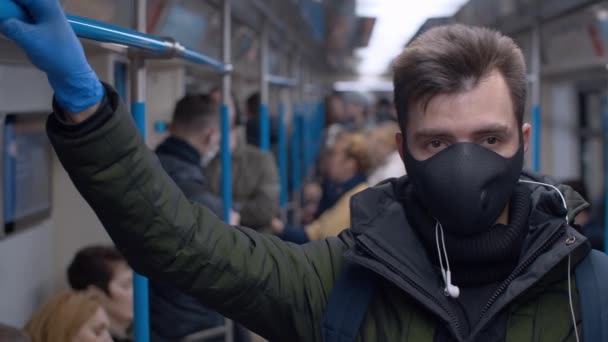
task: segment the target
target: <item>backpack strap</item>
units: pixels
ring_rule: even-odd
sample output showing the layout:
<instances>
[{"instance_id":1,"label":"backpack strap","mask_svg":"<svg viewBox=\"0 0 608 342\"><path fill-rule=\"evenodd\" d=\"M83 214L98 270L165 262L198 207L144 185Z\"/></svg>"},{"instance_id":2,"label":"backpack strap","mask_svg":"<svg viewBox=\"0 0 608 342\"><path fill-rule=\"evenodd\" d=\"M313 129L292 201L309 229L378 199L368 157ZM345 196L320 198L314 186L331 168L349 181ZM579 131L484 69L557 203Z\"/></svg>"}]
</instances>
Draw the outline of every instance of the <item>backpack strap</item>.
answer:
<instances>
[{"instance_id":1,"label":"backpack strap","mask_svg":"<svg viewBox=\"0 0 608 342\"><path fill-rule=\"evenodd\" d=\"M576 281L576 285L578 289L582 320L582 324L583 342L608 342L608 255L593 249L576 268L575 273Z\"/></svg>"},{"instance_id":2,"label":"backpack strap","mask_svg":"<svg viewBox=\"0 0 608 342\"><path fill-rule=\"evenodd\" d=\"M322 337L324 342L354 342L359 332L359 330L376 287L376 276L370 271L362 267L349 263L345 263L329 297L322 321L321 330Z\"/></svg>"}]
</instances>

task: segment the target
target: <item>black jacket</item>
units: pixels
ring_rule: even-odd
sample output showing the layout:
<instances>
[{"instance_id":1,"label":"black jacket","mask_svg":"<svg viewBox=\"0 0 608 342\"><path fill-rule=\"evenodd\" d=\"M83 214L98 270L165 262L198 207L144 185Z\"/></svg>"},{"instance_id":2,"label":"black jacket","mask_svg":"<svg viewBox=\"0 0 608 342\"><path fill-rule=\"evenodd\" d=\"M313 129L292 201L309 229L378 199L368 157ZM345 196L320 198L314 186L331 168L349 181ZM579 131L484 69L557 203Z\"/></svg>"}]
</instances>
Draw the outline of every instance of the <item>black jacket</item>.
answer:
<instances>
[{"instance_id":1,"label":"black jacket","mask_svg":"<svg viewBox=\"0 0 608 342\"><path fill-rule=\"evenodd\" d=\"M160 281L151 279L149 288L150 296L150 317L153 342L168 341L175 341L179 340L187 335L223 324L223 317L205 307L196 299ZM207 191L202 167L200 165L200 154L186 142L176 137L169 137L157 148L156 153L163 168L190 200L198 202L210 208L217 216L221 217L223 208L221 199Z\"/></svg>"}]
</instances>

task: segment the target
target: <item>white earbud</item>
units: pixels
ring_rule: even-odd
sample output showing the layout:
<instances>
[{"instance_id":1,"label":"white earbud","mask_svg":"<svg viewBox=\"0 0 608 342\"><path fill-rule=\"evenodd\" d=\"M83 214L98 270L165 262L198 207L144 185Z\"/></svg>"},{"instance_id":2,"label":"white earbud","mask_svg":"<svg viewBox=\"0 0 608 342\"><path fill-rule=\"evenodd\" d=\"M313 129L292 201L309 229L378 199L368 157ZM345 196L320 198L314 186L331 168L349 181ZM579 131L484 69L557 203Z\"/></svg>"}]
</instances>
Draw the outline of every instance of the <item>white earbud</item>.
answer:
<instances>
[{"instance_id":1,"label":"white earbud","mask_svg":"<svg viewBox=\"0 0 608 342\"><path fill-rule=\"evenodd\" d=\"M446 278L447 278L445 290L444 291L446 296L448 296L452 298L458 298L460 293L459 287L452 284L451 279L451 273L449 270L445 272L447 273Z\"/></svg>"},{"instance_id":2,"label":"white earbud","mask_svg":"<svg viewBox=\"0 0 608 342\"><path fill-rule=\"evenodd\" d=\"M445 245L444 235L442 227L440 223L436 219L436 227L435 231L437 248L438 252L441 271L445 286L444 291L445 296L448 296L452 298L458 298L460 293L459 287L452 284L451 279L451 274L447 252ZM441 247L443 247L444 254L446 262L446 269L444 269L442 257L441 252ZM441 233L441 246L439 240L440 240L439 233Z\"/></svg>"}]
</instances>

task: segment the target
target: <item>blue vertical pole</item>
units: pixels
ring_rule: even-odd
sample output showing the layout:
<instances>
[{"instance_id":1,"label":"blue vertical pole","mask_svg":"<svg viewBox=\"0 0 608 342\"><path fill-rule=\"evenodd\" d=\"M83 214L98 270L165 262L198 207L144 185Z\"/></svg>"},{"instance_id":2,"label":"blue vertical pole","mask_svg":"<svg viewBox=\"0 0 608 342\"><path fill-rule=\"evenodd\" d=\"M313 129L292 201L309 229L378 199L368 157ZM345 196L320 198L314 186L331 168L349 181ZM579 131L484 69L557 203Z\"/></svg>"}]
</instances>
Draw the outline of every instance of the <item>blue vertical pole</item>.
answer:
<instances>
[{"instance_id":1,"label":"blue vertical pole","mask_svg":"<svg viewBox=\"0 0 608 342\"><path fill-rule=\"evenodd\" d=\"M131 102L131 110L133 118L138 129L141 135L145 141L146 133L146 117L145 113L146 111L146 107L145 102Z\"/></svg>"},{"instance_id":2,"label":"blue vertical pole","mask_svg":"<svg viewBox=\"0 0 608 342\"><path fill-rule=\"evenodd\" d=\"M260 148L265 151L270 151L270 119L269 114L268 107L267 103L260 103L260 118L259 116L260 123Z\"/></svg>"},{"instance_id":3,"label":"blue vertical pole","mask_svg":"<svg viewBox=\"0 0 608 342\"><path fill-rule=\"evenodd\" d=\"M301 116L297 106L294 106L294 113L292 133L291 153L292 165L292 189L294 193L300 190L301 172L301 165L300 142L300 126Z\"/></svg>"},{"instance_id":4,"label":"blue vertical pole","mask_svg":"<svg viewBox=\"0 0 608 342\"><path fill-rule=\"evenodd\" d=\"M149 305L148 300L149 296L148 291L148 279L138 274L134 274L134 312L135 340L138 342L145 342L149 341ZM144 140L146 135L145 102L132 102L131 107L132 114L137 127Z\"/></svg>"},{"instance_id":5,"label":"blue vertical pole","mask_svg":"<svg viewBox=\"0 0 608 342\"><path fill-rule=\"evenodd\" d=\"M533 149L533 169L536 173L540 171L541 158L540 160L541 146L541 109L540 104L537 103L532 106L532 127Z\"/></svg>"},{"instance_id":6,"label":"blue vertical pole","mask_svg":"<svg viewBox=\"0 0 608 342\"><path fill-rule=\"evenodd\" d=\"M532 41L532 52L531 69L533 73L532 94L532 119L532 136L533 142L532 159L533 169L535 172L539 172L541 168L541 105L541 71L541 35L540 24L537 22L534 26L531 37Z\"/></svg>"},{"instance_id":7,"label":"blue vertical pole","mask_svg":"<svg viewBox=\"0 0 608 342\"><path fill-rule=\"evenodd\" d=\"M285 209L288 202L288 179L287 140L286 132L285 115L285 107L282 100L279 104L279 111L278 144L279 151L278 156L279 168L280 182L281 186L280 193L280 208Z\"/></svg>"},{"instance_id":8,"label":"blue vertical pole","mask_svg":"<svg viewBox=\"0 0 608 342\"><path fill-rule=\"evenodd\" d=\"M307 103L303 103L301 116L299 117L300 139L301 153L303 162L302 163L302 170L300 176L301 179L305 178L307 174L308 169L310 145L309 146L308 131L308 107Z\"/></svg>"},{"instance_id":9,"label":"blue vertical pole","mask_svg":"<svg viewBox=\"0 0 608 342\"><path fill-rule=\"evenodd\" d=\"M605 96L601 96L601 101L604 135L604 223L604 251L608 254L608 98Z\"/></svg>"},{"instance_id":10,"label":"blue vertical pole","mask_svg":"<svg viewBox=\"0 0 608 342\"><path fill-rule=\"evenodd\" d=\"M232 174L230 140L230 131L232 124L229 103L232 92L232 53L231 48L232 4L232 0L224 0L222 14L222 30L223 34L222 45L222 54L224 66L230 72L225 72L222 76L222 94L221 117L221 154L222 178L221 176L222 195L224 210L224 220L230 223L230 214L232 210ZM225 331L224 342L234 342L234 324L230 319L225 319Z\"/></svg>"},{"instance_id":11,"label":"blue vertical pole","mask_svg":"<svg viewBox=\"0 0 608 342\"><path fill-rule=\"evenodd\" d=\"M148 279L136 273L133 281L134 290L134 333L136 342L149 342L150 338L149 313ZM146 134L146 121L145 90L145 71L144 62L141 57L133 57L132 62L133 76L132 80L131 109L132 115L138 129L143 139L145 140Z\"/></svg>"},{"instance_id":12,"label":"blue vertical pole","mask_svg":"<svg viewBox=\"0 0 608 342\"><path fill-rule=\"evenodd\" d=\"M114 84L117 92L121 98L121 99L126 100L127 98L127 88L126 90L127 82L127 64L120 62L114 62Z\"/></svg>"},{"instance_id":13,"label":"blue vertical pole","mask_svg":"<svg viewBox=\"0 0 608 342\"><path fill-rule=\"evenodd\" d=\"M259 110L260 138L259 140L261 149L265 151L270 151L270 131L271 129L268 109L269 97L269 84L267 81L267 77L269 73L269 29L268 22L264 22L261 33L260 40L260 73L261 77L260 84L260 106Z\"/></svg>"},{"instance_id":14,"label":"blue vertical pole","mask_svg":"<svg viewBox=\"0 0 608 342\"><path fill-rule=\"evenodd\" d=\"M131 109L134 120L144 140L146 137L146 108L145 104L146 98L146 73L145 62L142 56L134 56L131 60L132 75L131 80ZM150 342L149 304L148 279L138 274L134 274L133 286L134 296L134 333L136 342ZM136 0L135 20L137 28L140 32L146 32L146 28L147 0Z\"/></svg>"},{"instance_id":15,"label":"blue vertical pole","mask_svg":"<svg viewBox=\"0 0 608 342\"><path fill-rule=\"evenodd\" d=\"M223 103L221 107L221 156L222 176L221 181L222 195L224 210L224 218L226 222L230 222L230 216L232 205L232 181L231 162L230 139L230 112L227 104Z\"/></svg>"}]
</instances>

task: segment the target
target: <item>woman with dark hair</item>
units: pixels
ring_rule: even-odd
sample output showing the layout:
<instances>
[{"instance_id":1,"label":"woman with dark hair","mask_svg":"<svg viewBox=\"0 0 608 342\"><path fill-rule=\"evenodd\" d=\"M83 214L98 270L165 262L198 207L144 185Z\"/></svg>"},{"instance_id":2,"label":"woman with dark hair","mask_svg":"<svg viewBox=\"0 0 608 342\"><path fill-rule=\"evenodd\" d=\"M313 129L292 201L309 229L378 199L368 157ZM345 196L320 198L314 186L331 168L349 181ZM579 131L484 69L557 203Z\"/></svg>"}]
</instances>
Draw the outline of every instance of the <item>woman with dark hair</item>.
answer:
<instances>
[{"instance_id":1,"label":"woman with dark hair","mask_svg":"<svg viewBox=\"0 0 608 342\"><path fill-rule=\"evenodd\" d=\"M88 246L77 252L67 271L68 280L72 289L85 292L97 298L106 310L110 320L110 330L114 341L131 341L131 330L133 319L133 289L132 285L133 273L123 256L112 246Z\"/></svg>"}]
</instances>

